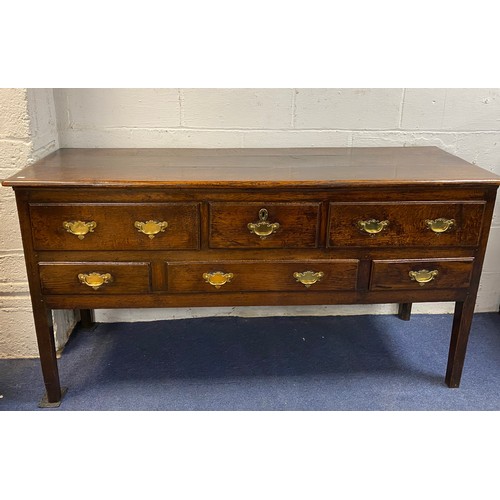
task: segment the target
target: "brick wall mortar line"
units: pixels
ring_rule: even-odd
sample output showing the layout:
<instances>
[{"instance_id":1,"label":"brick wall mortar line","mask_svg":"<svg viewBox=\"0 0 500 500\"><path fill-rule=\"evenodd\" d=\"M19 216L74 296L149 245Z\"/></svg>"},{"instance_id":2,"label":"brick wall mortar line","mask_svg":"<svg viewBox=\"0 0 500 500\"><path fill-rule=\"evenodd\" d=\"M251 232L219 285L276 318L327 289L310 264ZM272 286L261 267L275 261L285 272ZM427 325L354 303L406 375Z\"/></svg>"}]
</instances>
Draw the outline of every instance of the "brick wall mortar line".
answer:
<instances>
[{"instance_id":1,"label":"brick wall mortar line","mask_svg":"<svg viewBox=\"0 0 500 500\"><path fill-rule=\"evenodd\" d=\"M184 112L184 94L183 89L178 89L179 110L179 125L180 127L184 127L184 119L185 121Z\"/></svg>"},{"instance_id":2,"label":"brick wall mortar line","mask_svg":"<svg viewBox=\"0 0 500 500\"><path fill-rule=\"evenodd\" d=\"M22 138L15 137L11 136L1 136L0 134L0 142L4 141L7 142L12 142L24 144L28 146L30 144L30 140L28 137Z\"/></svg>"},{"instance_id":3,"label":"brick wall mortar line","mask_svg":"<svg viewBox=\"0 0 500 500\"><path fill-rule=\"evenodd\" d=\"M405 102L406 92L406 88L403 88L402 90L402 94L400 104L400 108L399 125L399 129L401 129L402 131L403 115Z\"/></svg>"},{"instance_id":4,"label":"brick wall mortar line","mask_svg":"<svg viewBox=\"0 0 500 500\"><path fill-rule=\"evenodd\" d=\"M295 130L296 116L296 101L297 89L292 89L292 94L291 113L291 128Z\"/></svg>"},{"instance_id":5,"label":"brick wall mortar line","mask_svg":"<svg viewBox=\"0 0 500 500\"><path fill-rule=\"evenodd\" d=\"M93 131L112 131L116 130L131 131L194 131L233 132L237 133L249 131L250 132L335 132L366 133L377 132L402 134L406 133L421 134L425 133L458 135L461 134L489 134L500 135L500 130L465 130L417 129L373 129L369 128L361 129L345 129L337 128L333 129L317 128L297 128L293 129L287 128L274 128L270 129L254 128L238 128L234 127L228 128L194 127L131 127L124 126L120 127L79 128L74 128L70 130L74 132Z\"/></svg>"}]
</instances>

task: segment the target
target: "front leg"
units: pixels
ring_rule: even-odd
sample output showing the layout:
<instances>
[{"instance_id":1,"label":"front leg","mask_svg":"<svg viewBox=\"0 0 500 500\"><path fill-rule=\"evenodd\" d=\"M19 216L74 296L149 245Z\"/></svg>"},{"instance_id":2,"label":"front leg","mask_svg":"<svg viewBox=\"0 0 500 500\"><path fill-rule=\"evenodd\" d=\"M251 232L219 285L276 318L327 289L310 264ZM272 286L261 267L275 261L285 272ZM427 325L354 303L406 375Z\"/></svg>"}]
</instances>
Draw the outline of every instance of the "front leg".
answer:
<instances>
[{"instance_id":1,"label":"front leg","mask_svg":"<svg viewBox=\"0 0 500 500\"><path fill-rule=\"evenodd\" d=\"M60 406L63 393L61 390L57 363L53 325L51 310L45 307L43 303L33 300L33 312L41 366L46 392L38 406L43 408Z\"/></svg>"},{"instance_id":2,"label":"front leg","mask_svg":"<svg viewBox=\"0 0 500 500\"><path fill-rule=\"evenodd\" d=\"M468 339L472 322L475 304L475 299L469 297L463 302L457 302L455 308L448 361L446 376L445 380L447 385L451 388L455 388L459 387L464 362Z\"/></svg>"}]
</instances>

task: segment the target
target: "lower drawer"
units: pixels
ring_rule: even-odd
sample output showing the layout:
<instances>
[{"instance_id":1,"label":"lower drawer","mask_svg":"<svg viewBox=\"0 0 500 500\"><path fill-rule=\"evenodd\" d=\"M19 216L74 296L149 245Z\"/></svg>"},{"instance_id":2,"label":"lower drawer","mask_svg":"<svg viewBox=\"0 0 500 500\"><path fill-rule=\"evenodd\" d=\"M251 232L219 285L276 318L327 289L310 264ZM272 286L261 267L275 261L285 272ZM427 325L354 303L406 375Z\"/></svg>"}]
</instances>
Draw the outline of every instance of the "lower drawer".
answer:
<instances>
[{"instance_id":1,"label":"lower drawer","mask_svg":"<svg viewBox=\"0 0 500 500\"><path fill-rule=\"evenodd\" d=\"M146 293L150 291L150 263L134 262L112 263L108 262L62 263L51 263L39 263L39 272L41 281L42 293L47 294L125 294Z\"/></svg>"},{"instance_id":2,"label":"lower drawer","mask_svg":"<svg viewBox=\"0 0 500 500\"><path fill-rule=\"evenodd\" d=\"M167 262L168 292L237 292L296 291L303 292L309 290L323 291L332 290L356 290L358 260L340 260L281 261L277 262L247 261L176 262Z\"/></svg>"},{"instance_id":3,"label":"lower drawer","mask_svg":"<svg viewBox=\"0 0 500 500\"><path fill-rule=\"evenodd\" d=\"M470 281L473 268L473 258L465 258L461 259L406 260L375 260L372 264L370 283L370 290L417 290L422 288L441 289L466 288L470 285Z\"/></svg>"}]
</instances>

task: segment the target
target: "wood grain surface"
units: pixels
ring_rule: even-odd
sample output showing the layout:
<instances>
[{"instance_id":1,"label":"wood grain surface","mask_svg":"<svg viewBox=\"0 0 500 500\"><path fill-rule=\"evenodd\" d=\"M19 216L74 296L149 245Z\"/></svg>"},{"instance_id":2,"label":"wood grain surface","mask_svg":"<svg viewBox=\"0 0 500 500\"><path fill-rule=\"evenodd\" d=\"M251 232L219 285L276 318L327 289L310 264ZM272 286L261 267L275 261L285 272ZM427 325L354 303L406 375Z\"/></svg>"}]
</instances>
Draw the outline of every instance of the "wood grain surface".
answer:
<instances>
[{"instance_id":1,"label":"wood grain surface","mask_svg":"<svg viewBox=\"0 0 500 500\"><path fill-rule=\"evenodd\" d=\"M4 181L6 186L142 186L169 185L179 187L185 186L211 188L230 185L234 187L258 188L286 185L290 187L370 184L392 185L458 183L481 183L500 184L500 177L435 147L387 147L381 148L293 148L257 149L60 149Z\"/></svg>"}]
</instances>

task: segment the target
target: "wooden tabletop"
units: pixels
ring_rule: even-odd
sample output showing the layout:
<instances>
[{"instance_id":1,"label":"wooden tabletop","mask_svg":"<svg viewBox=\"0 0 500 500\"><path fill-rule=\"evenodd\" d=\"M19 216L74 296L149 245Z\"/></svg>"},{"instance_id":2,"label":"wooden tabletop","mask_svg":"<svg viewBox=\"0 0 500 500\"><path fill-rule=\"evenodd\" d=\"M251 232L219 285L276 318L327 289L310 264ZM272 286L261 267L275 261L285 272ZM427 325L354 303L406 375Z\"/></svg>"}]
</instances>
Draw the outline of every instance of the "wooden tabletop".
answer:
<instances>
[{"instance_id":1,"label":"wooden tabletop","mask_svg":"<svg viewBox=\"0 0 500 500\"><path fill-rule=\"evenodd\" d=\"M435 147L378 147L374 148L309 148L223 149L128 149L124 148L94 149L87 148L60 149L3 181L2 185L18 187L73 187L106 186L115 187L142 186L156 187L165 186L188 187L243 187L316 186L320 187L367 184L373 185L446 184L468 184L473 183L500 184L500 177Z\"/></svg>"}]
</instances>

